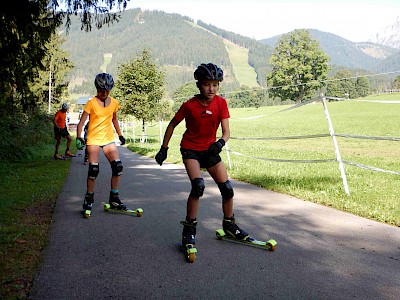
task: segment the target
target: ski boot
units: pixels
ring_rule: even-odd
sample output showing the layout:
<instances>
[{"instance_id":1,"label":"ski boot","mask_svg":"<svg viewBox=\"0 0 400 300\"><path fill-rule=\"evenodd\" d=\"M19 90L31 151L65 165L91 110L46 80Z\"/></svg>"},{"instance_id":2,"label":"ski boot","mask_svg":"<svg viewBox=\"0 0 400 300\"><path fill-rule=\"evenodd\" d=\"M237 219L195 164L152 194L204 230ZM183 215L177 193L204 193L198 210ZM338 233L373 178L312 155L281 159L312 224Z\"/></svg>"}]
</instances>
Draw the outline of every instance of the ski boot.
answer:
<instances>
[{"instance_id":1,"label":"ski boot","mask_svg":"<svg viewBox=\"0 0 400 300\"><path fill-rule=\"evenodd\" d=\"M249 237L248 233L238 227L239 226L235 223L235 219L234 216L230 218L226 218L224 217L222 225L223 225L223 229L226 234L231 236L233 238L239 240L245 240Z\"/></svg>"},{"instance_id":2,"label":"ski boot","mask_svg":"<svg viewBox=\"0 0 400 300\"><path fill-rule=\"evenodd\" d=\"M182 234L182 244L181 248L184 253L185 253L186 259L189 263L194 263L196 257L195 253L197 253L197 249L194 247L195 243L195 239L197 222L196 219L192 220L186 218L186 221L181 221L180 223L184 226Z\"/></svg>"},{"instance_id":3,"label":"ski boot","mask_svg":"<svg viewBox=\"0 0 400 300\"><path fill-rule=\"evenodd\" d=\"M84 218L89 218L91 214L91 211L94 200L94 193L86 193L83 205L83 212Z\"/></svg>"},{"instance_id":4,"label":"ski boot","mask_svg":"<svg viewBox=\"0 0 400 300\"><path fill-rule=\"evenodd\" d=\"M217 229L216 234L217 238L221 240L226 240L238 243L246 244L250 246L259 247L271 251L276 251L277 242L275 240L271 239L266 242L257 240L249 236L247 232L239 228L235 221L234 217L230 218L224 218L223 223L223 229Z\"/></svg>"},{"instance_id":5,"label":"ski boot","mask_svg":"<svg viewBox=\"0 0 400 300\"><path fill-rule=\"evenodd\" d=\"M135 210L127 208L125 204L121 202L120 198L118 193L114 193L111 190L110 193L109 203L104 203L104 210L108 212L123 213L121 214L136 215L137 217L141 217L143 213L143 209L139 208Z\"/></svg>"},{"instance_id":6,"label":"ski boot","mask_svg":"<svg viewBox=\"0 0 400 300\"><path fill-rule=\"evenodd\" d=\"M119 193L114 193L111 191L110 190L110 194L109 201L110 209L121 210L125 210L127 209L125 204L122 203L119 197Z\"/></svg>"}]
</instances>

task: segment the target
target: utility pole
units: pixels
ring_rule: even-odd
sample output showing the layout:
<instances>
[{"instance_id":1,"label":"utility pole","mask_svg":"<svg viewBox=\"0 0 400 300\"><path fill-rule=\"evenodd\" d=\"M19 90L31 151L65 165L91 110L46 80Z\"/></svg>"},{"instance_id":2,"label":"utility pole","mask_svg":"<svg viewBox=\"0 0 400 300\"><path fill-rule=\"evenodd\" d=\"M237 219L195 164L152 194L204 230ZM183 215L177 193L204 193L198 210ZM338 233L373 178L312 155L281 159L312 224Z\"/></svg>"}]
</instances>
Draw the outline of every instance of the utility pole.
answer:
<instances>
[{"instance_id":1,"label":"utility pole","mask_svg":"<svg viewBox=\"0 0 400 300\"><path fill-rule=\"evenodd\" d=\"M50 114L51 104L51 86L52 78L51 63L50 64L49 79L49 86L48 101L48 114Z\"/></svg>"}]
</instances>

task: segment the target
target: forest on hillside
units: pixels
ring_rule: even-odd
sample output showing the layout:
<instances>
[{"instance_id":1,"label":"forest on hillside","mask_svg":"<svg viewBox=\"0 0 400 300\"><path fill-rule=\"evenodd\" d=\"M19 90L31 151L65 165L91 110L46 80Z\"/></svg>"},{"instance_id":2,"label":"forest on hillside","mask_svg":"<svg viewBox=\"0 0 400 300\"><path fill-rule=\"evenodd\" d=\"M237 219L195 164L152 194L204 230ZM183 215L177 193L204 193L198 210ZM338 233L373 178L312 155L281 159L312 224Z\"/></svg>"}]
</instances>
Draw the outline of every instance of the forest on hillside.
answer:
<instances>
[{"instance_id":1,"label":"forest on hillside","mask_svg":"<svg viewBox=\"0 0 400 300\"><path fill-rule=\"evenodd\" d=\"M124 11L119 22L99 30L95 29L87 33L80 30L79 23L75 21L69 32L65 34L66 41L63 47L70 55L70 59L75 63L75 69L71 74L71 83L85 81L92 86L92 78L101 71L108 71L117 77L118 67L121 63L134 59L143 49L148 50L158 65L163 68L166 74L167 92L171 93L185 83L193 80L193 71L202 62L213 62L221 66L225 72L224 89L231 90L237 88L238 84L233 74L229 57L221 37L211 34L198 26L191 20L176 14L167 14L163 12L155 11L151 12L136 9ZM112 57L105 69L100 69L104 61L103 57L106 53ZM78 85L74 88L79 90Z\"/></svg>"},{"instance_id":2,"label":"forest on hillside","mask_svg":"<svg viewBox=\"0 0 400 300\"><path fill-rule=\"evenodd\" d=\"M81 31L79 18L72 19L72 25L69 31L62 30L66 41L62 48L70 54L69 59L76 65L69 78L70 84L70 93L93 94L94 87L92 83L95 75L100 72L110 72L118 79L118 66L135 58L144 48L148 51L158 65L165 73L165 85L167 96L171 96L182 85L193 80L193 72L197 65L204 62L213 62L224 68L225 76L223 88L225 93L239 89L239 84L234 75L232 66L223 39L230 41L249 50L248 64L256 71L258 84L262 87L266 87L266 76L271 69L269 59L274 51L276 42L279 36L260 41L224 30L198 20L196 24L192 19L176 14L169 14L162 11L143 11L138 8L122 12L119 21L104 27L100 30L94 28L89 32ZM331 75L337 70L346 69L354 76L373 74L379 72L390 72L395 68L400 69L400 60L396 59L400 54L396 54L390 49L385 49L388 58L380 59L367 55L364 50L368 45L361 46L335 35L315 30L308 30L314 39L319 42L322 50L330 57ZM390 74L369 78L371 88L387 86L391 79Z\"/></svg>"}]
</instances>

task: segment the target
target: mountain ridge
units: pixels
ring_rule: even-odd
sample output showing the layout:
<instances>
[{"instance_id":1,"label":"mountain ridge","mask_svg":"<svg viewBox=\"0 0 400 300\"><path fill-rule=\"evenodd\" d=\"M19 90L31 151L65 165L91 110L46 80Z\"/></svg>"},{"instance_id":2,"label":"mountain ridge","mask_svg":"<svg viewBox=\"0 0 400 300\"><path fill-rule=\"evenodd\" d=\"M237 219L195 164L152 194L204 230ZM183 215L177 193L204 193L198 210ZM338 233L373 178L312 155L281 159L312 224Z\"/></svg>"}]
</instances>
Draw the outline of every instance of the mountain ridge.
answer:
<instances>
[{"instance_id":1,"label":"mountain ridge","mask_svg":"<svg viewBox=\"0 0 400 300\"><path fill-rule=\"evenodd\" d=\"M196 66L203 62L213 61L223 67L226 75L223 88L230 92L240 86L235 74L231 60L224 44L223 39L248 49L248 63L255 71L257 75L257 82L261 87L266 86L265 77L270 68L268 59L274 50L274 43L280 36L265 39L260 41L218 28L210 24L206 24L199 20L195 22L190 18L176 14L172 14L161 11L149 11L138 9L124 11L119 22L101 29L85 33L80 30L77 20L70 29L69 34L65 36L64 50L70 53L72 62L76 65L70 79L71 85L77 92L88 93L88 89L92 89L92 77L100 71L107 71L117 75L118 65L131 59L145 48L149 49L152 56L165 71L167 84L167 93L171 94L179 87L185 83L193 80L193 71ZM322 50L332 58L330 64L367 72L373 72L390 69L391 63L396 65L397 49L368 42L364 43L355 43L330 33L326 33L315 29L308 29L313 38L319 41ZM78 82L84 82L84 88L79 88ZM107 64L105 54L109 54Z\"/></svg>"}]
</instances>

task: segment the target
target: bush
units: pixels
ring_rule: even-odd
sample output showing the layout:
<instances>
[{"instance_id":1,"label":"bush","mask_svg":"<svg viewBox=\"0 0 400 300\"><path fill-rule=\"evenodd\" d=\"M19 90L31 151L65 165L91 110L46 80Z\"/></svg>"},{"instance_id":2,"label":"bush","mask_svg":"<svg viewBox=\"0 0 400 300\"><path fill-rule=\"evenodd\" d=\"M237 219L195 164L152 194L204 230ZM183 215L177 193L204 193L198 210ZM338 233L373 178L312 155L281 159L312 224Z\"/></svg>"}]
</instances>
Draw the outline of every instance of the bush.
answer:
<instances>
[{"instance_id":1,"label":"bush","mask_svg":"<svg viewBox=\"0 0 400 300\"><path fill-rule=\"evenodd\" d=\"M0 161L19 161L33 158L38 149L49 143L53 137L52 124L52 117L49 116L42 112L30 112L30 114L24 114L20 112L10 112L0 117L0 127L2 130L2 138L0 141Z\"/></svg>"}]
</instances>

